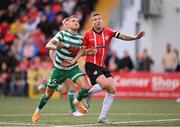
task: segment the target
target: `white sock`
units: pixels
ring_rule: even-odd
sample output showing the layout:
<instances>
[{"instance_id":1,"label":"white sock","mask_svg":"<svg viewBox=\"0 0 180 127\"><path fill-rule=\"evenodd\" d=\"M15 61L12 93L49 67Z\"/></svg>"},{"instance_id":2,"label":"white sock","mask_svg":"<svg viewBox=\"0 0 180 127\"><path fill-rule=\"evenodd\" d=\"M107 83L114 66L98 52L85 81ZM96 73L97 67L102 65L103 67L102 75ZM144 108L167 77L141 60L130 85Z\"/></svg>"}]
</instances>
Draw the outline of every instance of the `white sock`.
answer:
<instances>
[{"instance_id":1,"label":"white sock","mask_svg":"<svg viewBox=\"0 0 180 127\"><path fill-rule=\"evenodd\" d=\"M98 84L97 84L93 85L93 87L88 91L90 92L88 92L90 96L98 92L102 91L102 89L100 85Z\"/></svg>"},{"instance_id":2,"label":"white sock","mask_svg":"<svg viewBox=\"0 0 180 127\"><path fill-rule=\"evenodd\" d=\"M99 114L99 119L103 119L106 118L108 112L112 104L115 94L106 93L103 103L102 109L100 115Z\"/></svg>"},{"instance_id":3,"label":"white sock","mask_svg":"<svg viewBox=\"0 0 180 127\"><path fill-rule=\"evenodd\" d=\"M42 110L37 107L35 112L41 112Z\"/></svg>"}]
</instances>

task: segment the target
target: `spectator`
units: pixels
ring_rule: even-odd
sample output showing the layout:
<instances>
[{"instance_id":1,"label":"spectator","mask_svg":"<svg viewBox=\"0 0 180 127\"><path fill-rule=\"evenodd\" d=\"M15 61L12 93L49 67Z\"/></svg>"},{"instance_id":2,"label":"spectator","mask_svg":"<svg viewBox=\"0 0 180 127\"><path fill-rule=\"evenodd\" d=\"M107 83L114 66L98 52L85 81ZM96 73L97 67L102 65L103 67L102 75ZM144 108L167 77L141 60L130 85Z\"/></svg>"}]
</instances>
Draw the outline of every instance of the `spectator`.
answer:
<instances>
[{"instance_id":1,"label":"spectator","mask_svg":"<svg viewBox=\"0 0 180 127\"><path fill-rule=\"evenodd\" d=\"M55 1L54 2L51 7L52 12L56 14L60 13L62 11L61 2L58 2L57 0Z\"/></svg>"},{"instance_id":2,"label":"spectator","mask_svg":"<svg viewBox=\"0 0 180 127\"><path fill-rule=\"evenodd\" d=\"M131 71L133 68L133 63L131 59L127 50L125 50L124 53L124 55L120 62L123 62L121 63L122 67L122 70L125 71Z\"/></svg>"},{"instance_id":3,"label":"spectator","mask_svg":"<svg viewBox=\"0 0 180 127\"><path fill-rule=\"evenodd\" d=\"M10 72L14 72L15 67L16 67L19 62L17 58L16 59L15 55L11 49L11 47L8 52L7 51L5 58L4 56L4 61L7 65L9 73Z\"/></svg>"},{"instance_id":4,"label":"spectator","mask_svg":"<svg viewBox=\"0 0 180 127\"><path fill-rule=\"evenodd\" d=\"M144 63L144 55L141 51L139 54L138 52L137 61L137 71L143 71L144 69L144 65L143 67Z\"/></svg>"},{"instance_id":5,"label":"spectator","mask_svg":"<svg viewBox=\"0 0 180 127\"><path fill-rule=\"evenodd\" d=\"M4 39L0 38L0 61L2 61L6 52L8 51L9 46L5 44Z\"/></svg>"},{"instance_id":6,"label":"spectator","mask_svg":"<svg viewBox=\"0 0 180 127\"><path fill-rule=\"evenodd\" d=\"M12 44L16 37L16 35L9 30L8 30L5 36L4 35L4 40L7 45L12 45Z\"/></svg>"},{"instance_id":7,"label":"spectator","mask_svg":"<svg viewBox=\"0 0 180 127\"><path fill-rule=\"evenodd\" d=\"M32 32L36 29L38 24L39 24L40 20L40 18L38 17L34 19L35 18L29 17L28 18L28 22L24 24L24 28L26 31L31 33Z\"/></svg>"},{"instance_id":8,"label":"spectator","mask_svg":"<svg viewBox=\"0 0 180 127\"><path fill-rule=\"evenodd\" d=\"M45 34L46 38L50 38L53 34L52 33L51 23L47 20L47 16L42 14L40 17L40 21L37 27L38 30L38 27L41 31L42 32Z\"/></svg>"},{"instance_id":9,"label":"spectator","mask_svg":"<svg viewBox=\"0 0 180 127\"><path fill-rule=\"evenodd\" d=\"M67 15L71 15L73 12L73 10L77 2L75 1L77 0L65 0L62 5L63 5L63 10L69 14Z\"/></svg>"},{"instance_id":10,"label":"spectator","mask_svg":"<svg viewBox=\"0 0 180 127\"><path fill-rule=\"evenodd\" d=\"M10 29L10 25L6 22L5 21L1 23L0 26L0 33L2 37L4 37L9 29Z\"/></svg>"},{"instance_id":11,"label":"spectator","mask_svg":"<svg viewBox=\"0 0 180 127\"><path fill-rule=\"evenodd\" d=\"M118 71L119 68L118 67L119 59L118 59L116 51L111 51L113 52L108 55L107 56L105 62L106 67L111 71Z\"/></svg>"},{"instance_id":12,"label":"spectator","mask_svg":"<svg viewBox=\"0 0 180 127\"><path fill-rule=\"evenodd\" d=\"M31 63L30 59L26 58L23 58L19 64L18 66L19 66L21 71L23 71L27 73L28 69L32 66L32 61Z\"/></svg>"},{"instance_id":13,"label":"spectator","mask_svg":"<svg viewBox=\"0 0 180 127\"><path fill-rule=\"evenodd\" d=\"M15 22L12 23L10 27L11 31L16 34L17 33L21 32L23 30L24 26L24 24L20 22L21 21L17 18L15 21Z\"/></svg>"},{"instance_id":14,"label":"spectator","mask_svg":"<svg viewBox=\"0 0 180 127\"><path fill-rule=\"evenodd\" d=\"M51 9L49 5L47 5L44 7L44 11L41 13L46 16L49 22L52 22L55 18L56 15L55 14L52 10L51 12Z\"/></svg>"},{"instance_id":15,"label":"spectator","mask_svg":"<svg viewBox=\"0 0 180 127\"><path fill-rule=\"evenodd\" d=\"M172 49L171 45L172 44L168 43L166 45L166 51L164 55L163 56L162 62L163 66L165 72L174 72L176 70L178 62L177 60L177 56L176 55Z\"/></svg>"},{"instance_id":16,"label":"spectator","mask_svg":"<svg viewBox=\"0 0 180 127\"><path fill-rule=\"evenodd\" d=\"M21 55L20 53L21 57L19 58L25 58L23 57L27 58L31 58L30 59L35 57L36 56L40 55L39 54L39 50L37 46L33 41L31 38L28 38L27 42L24 44L21 50Z\"/></svg>"},{"instance_id":17,"label":"spectator","mask_svg":"<svg viewBox=\"0 0 180 127\"><path fill-rule=\"evenodd\" d=\"M0 96L4 97L2 96L7 95L8 95L8 94L9 88L8 90L9 86L9 83L10 79L9 81L10 77L7 64L4 62L1 64L0 65Z\"/></svg>"},{"instance_id":18,"label":"spectator","mask_svg":"<svg viewBox=\"0 0 180 127\"><path fill-rule=\"evenodd\" d=\"M22 70L21 69L18 65L15 69L15 73L14 71L12 78L13 82L12 80L13 84L13 95L18 96L25 96L26 95L25 90L26 84L27 86L26 77L26 72Z\"/></svg>"},{"instance_id":19,"label":"spectator","mask_svg":"<svg viewBox=\"0 0 180 127\"><path fill-rule=\"evenodd\" d=\"M4 11L4 12L1 17L1 20L4 21L8 22L9 23L13 23L17 17L18 15L16 12L16 5L14 4L12 4L8 6L8 10Z\"/></svg>"},{"instance_id":20,"label":"spectator","mask_svg":"<svg viewBox=\"0 0 180 127\"><path fill-rule=\"evenodd\" d=\"M178 63L176 70L178 73L180 70L180 64L179 53L178 49L174 49L174 51L177 57Z\"/></svg>"},{"instance_id":21,"label":"spectator","mask_svg":"<svg viewBox=\"0 0 180 127\"><path fill-rule=\"evenodd\" d=\"M140 53L138 56L138 66L137 70L140 71L151 71L151 65L155 63L154 62L150 56L149 57L148 50L145 48L143 51L143 53Z\"/></svg>"},{"instance_id":22,"label":"spectator","mask_svg":"<svg viewBox=\"0 0 180 127\"><path fill-rule=\"evenodd\" d=\"M58 14L56 17L56 19L53 23L52 21L52 26L53 34L57 33L60 29L60 28L62 25L62 21L64 17L62 16L64 15Z\"/></svg>"}]
</instances>

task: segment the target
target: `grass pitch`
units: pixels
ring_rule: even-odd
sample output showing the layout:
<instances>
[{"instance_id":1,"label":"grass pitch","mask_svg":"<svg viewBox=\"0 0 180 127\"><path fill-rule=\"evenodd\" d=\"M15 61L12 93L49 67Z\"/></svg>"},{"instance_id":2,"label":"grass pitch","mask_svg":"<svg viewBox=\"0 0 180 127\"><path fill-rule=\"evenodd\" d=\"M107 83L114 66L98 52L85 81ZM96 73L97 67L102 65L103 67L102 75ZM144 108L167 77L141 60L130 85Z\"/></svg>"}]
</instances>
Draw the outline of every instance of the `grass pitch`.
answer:
<instances>
[{"instance_id":1,"label":"grass pitch","mask_svg":"<svg viewBox=\"0 0 180 127\"><path fill-rule=\"evenodd\" d=\"M40 120L36 125L31 122L32 113L33 114L39 100L35 100L27 98L2 98L0 101L0 126L37 126L60 127L64 126L69 127L82 127L87 126L85 127L102 126L117 126L115 127L122 126L180 126L180 103L177 103L173 100L135 100L115 99L113 104L109 112L108 116L108 120L113 123L109 125L102 125L97 123L98 116L100 112L102 104L103 99L93 99L89 111L88 115L81 117L74 117L70 116L70 112L69 103L67 99L62 99L50 100L45 107L43 111L42 116Z\"/></svg>"}]
</instances>

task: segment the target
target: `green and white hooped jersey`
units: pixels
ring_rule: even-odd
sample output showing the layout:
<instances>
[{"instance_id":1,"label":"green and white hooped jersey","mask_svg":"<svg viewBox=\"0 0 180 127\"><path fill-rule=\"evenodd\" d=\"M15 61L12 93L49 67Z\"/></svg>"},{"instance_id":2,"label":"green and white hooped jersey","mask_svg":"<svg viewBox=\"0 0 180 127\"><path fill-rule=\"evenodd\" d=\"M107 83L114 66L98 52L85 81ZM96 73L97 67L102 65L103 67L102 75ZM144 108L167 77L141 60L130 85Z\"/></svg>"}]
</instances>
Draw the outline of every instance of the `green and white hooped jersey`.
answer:
<instances>
[{"instance_id":1,"label":"green and white hooped jersey","mask_svg":"<svg viewBox=\"0 0 180 127\"><path fill-rule=\"evenodd\" d=\"M66 67L61 66L60 63L61 62L64 60L71 60L75 57L74 56L72 52L72 49L80 49L82 46L83 41L82 36L77 34L78 35L74 35L67 31L64 30L59 32L51 39L54 40L59 43L63 43L64 45L64 47L60 50L56 50L56 55L55 59L54 66L55 67L62 70L69 70L78 65L77 62L74 64L70 66Z\"/></svg>"}]
</instances>

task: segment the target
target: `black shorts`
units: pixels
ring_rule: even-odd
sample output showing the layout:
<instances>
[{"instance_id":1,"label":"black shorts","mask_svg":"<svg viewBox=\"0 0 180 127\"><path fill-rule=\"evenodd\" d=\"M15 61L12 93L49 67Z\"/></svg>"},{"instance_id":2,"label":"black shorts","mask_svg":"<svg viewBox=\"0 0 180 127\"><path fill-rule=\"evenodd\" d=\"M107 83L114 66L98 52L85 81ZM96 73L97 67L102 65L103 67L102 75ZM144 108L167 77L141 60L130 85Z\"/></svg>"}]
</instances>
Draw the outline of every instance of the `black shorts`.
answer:
<instances>
[{"instance_id":1,"label":"black shorts","mask_svg":"<svg viewBox=\"0 0 180 127\"><path fill-rule=\"evenodd\" d=\"M96 82L96 80L99 76L103 74L106 78L111 77L112 77L112 76L108 69L106 68L101 67L95 64L89 62L85 63L85 69L86 73L88 76L90 80L92 85L98 84Z\"/></svg>"}]
</instances>

